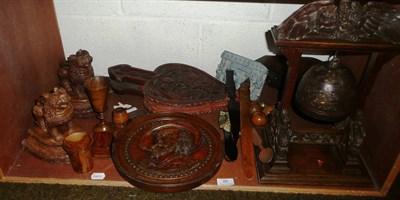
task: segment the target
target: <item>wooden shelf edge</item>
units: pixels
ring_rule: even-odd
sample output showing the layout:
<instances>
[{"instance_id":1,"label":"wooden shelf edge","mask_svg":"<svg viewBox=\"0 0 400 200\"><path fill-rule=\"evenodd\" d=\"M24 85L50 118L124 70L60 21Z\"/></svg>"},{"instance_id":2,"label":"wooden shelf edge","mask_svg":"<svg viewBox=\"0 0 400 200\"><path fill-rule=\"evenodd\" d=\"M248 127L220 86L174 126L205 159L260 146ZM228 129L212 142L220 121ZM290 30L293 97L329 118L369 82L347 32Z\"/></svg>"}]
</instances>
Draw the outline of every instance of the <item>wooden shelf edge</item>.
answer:
<instances>
[{"instance_id":1,"label":"wooden shelf edge","mask_svg":"<svg viewBox=\"0 0 400 200\"><path fill-rule=\"evenodd\" d=\"M55 184L76 185L80 185L99 186L108 186L129 187L134 187L129 183L125 181L100 180L92 180L74 179L52 178L45 178L29 177L7 176L6 176L2 179L0 179L0 182L19 183L25 183L42 184L40 183L47 184Z\"/></svg>"},{"instance_id":2,"label":"wooden shelf edge","mask_svg":"<svg viewBox=\"0 0 400 200\"><path fill-rule=\"evenodd\" d=\"M385 195L380 192L375 190L363 189L343 189L324 187L317 188L313 187L299 186L267 186L263 185L257 186L246 186L242 185L230 186L218 186L211 184L204 184L194 189L195 190L224 190L235 191L258 192L288 193L297 194L312 194L335 195L364 196L371 196L382 197ZM19 183L49 184L79 185L98 186L130 187L135 188L134 186L125 181L115 181L105 180L101 181L95 180L66 179L48 178L31 178L23 177L7 176L0 180L0 182Z\"/></svg>"},{"instance_id":3,"label":"wooden shelf edge","mask_svg":"<svg viewBox=\"0 0 400 200\"><path fill-rule=\"evenodd\" d=\"M399 176L400 172L400 154L398 154L396 161L388 175L386 180L383 185L381 189L381 193L384 195L386 195L388 193L392 186L397 176Z\"/></svg>"}]
</instances>

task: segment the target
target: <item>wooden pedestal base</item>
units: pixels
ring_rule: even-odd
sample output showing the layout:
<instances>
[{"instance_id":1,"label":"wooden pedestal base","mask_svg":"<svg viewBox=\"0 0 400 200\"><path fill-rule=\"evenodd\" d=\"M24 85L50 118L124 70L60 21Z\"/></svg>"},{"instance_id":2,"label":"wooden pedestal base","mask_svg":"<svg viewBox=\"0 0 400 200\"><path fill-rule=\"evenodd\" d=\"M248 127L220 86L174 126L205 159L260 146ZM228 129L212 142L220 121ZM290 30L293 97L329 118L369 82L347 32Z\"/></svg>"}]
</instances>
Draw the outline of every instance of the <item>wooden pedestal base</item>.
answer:
<instances>
[{"instance_id":1,"label":"wooden pedestal base","mask_svg":"<svg viewBox=\"0 0 400 200\"><path fill-rule=\"evenodd\" d=\"M73 105L74 109L74 117L79 118L90 118L96 116L96 114L97 113L93 112L89 99L76 99L72 98L71 101Z\"/></svg>"},{"instance_id":2,"label":"wooden pedestal base","mask_svg":"<svg viewBox=\"0 0 400 200\"><path fill-rule=\"evenodd\" d=\"M288 155L288 163L290 163L290 170L277 172L272 170L268 164L263 164L257 157L256 163L259 180L260 183L270 185L274 185L278 184L289 185L318 186L329 186L352 187L373 187L374 185L366 170L363 167L360 174L351 174L343 173L341 165L337 158L337 152L334 147L330 145L296 144L290 144L290 152ZM256 149L256 153L258 153L258 149ZM279 162L277 166L281 166Z\"/></svg>"},{"instance_id":3,"label":"wooden pedestal base","mask_svg":"<svg viewBox=\"0 0 400 200\"><path fill-rule=\"evenodd\" d=\"M340 185L353 186L373 186L372 181L359 158L360 148L363 142L365 135L362 122L362 113L358 112L356 115L345 120L332 125L324 125L312 126L312 129L299 126L308 124L291 110L289 111L278 108L269 116L269 124L264 128L259 128L258 132L263 139L263 143L274 150L274 158L269 164L263 164L257 157L257 168L260 183L319 185L332 186Z\"/></svg>"}]
</instances>

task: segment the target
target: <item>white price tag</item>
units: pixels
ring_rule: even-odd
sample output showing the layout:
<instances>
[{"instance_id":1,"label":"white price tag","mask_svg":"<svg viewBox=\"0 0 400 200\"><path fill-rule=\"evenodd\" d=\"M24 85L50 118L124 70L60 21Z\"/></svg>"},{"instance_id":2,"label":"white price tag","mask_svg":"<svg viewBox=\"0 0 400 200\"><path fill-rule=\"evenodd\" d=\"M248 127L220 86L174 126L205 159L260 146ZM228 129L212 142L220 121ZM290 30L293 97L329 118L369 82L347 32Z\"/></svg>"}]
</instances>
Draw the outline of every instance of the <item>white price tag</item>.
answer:
<instances>
[{"instance_id":1,"label":"white price tag","mask_svg":"<svg viewBox=\"0 0 400 200\"><path fill-rule=\"evenodd\" d=\"M234 184L234 179L232 178L217 178L217 185L220 186L233 186Z\"/></svg>"},{"instance_id":2,"label":"white price tag","mask_svg":"<svg viewBox=\"0 0 400 200\"><path fill-rule=\"evenodd\" d=\"M137 108L129 104L124 104L120 102L118 102L118 105L114 105L113 108L115 109L119 107L125 108L127 112L128 113L129 113L133 112L137 110Z\"/></svg>"},{"instance_id":3,"label":"white price tag","mask_svg":"<svg viewBox=\"0 0 400 200\"><path fill-rule=\"evenodd\" d=\"M105 173L92 173L91 178L93 180L103 180L105 177Z\"/></svg>"}]
</instances>

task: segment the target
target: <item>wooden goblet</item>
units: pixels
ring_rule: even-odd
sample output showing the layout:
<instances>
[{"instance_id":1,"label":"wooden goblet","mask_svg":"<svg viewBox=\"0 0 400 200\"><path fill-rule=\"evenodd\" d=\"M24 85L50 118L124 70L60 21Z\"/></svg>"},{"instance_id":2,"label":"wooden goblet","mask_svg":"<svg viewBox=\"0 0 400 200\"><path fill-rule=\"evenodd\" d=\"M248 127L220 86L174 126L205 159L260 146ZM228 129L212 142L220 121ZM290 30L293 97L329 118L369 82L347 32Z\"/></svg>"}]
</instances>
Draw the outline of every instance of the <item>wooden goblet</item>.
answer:
<instances>
[{"instance_id":1,"label":"wooden goblet","mask_svg":"<svg viewBox=\"0 0 400 200\"><path fill-rule=\"evenodd\" d=\"M93 157L97 157L110 158L110 146L112 141L114 128L113 129L112 123L105 121L104 113L107 108L107 99L110 88L110 82L109 78L102 76L95 76L86 80L84 85L87 93L91 102L93 110L99 113L97 117L100 121L93 127L93 145L92 147Z\"/></svg>"}]
</instances>

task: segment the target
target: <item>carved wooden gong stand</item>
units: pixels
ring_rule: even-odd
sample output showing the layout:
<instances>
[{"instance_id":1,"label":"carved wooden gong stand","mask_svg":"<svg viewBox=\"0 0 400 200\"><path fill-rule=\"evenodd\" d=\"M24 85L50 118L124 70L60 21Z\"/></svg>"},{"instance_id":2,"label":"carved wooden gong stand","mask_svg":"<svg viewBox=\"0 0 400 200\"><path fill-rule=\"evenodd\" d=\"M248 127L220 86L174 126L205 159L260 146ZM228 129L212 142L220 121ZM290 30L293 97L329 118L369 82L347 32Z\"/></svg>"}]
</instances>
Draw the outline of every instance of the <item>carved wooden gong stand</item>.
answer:
<instances>
[{"instance_id":1,"label":"carved wooden gong stand","mask_svg":"<svg viewBox=\"0 0 400 200\"><path fill-rule=\"evenodd\" d=\"M344 169L347 170L354 166L356 171L359 166L358 155L364 138L366 133L363 127L362 110L369 92L382 65L394 57L394 54L389 55L388 52L393 51L399 51L400 47L395 45L380 43L357 43L342 41L315 40L299 41L283 40L277 37L276 29L272 28L272 35L276 46L281 50L283 54L288 60L288 68L279 107L271 115L271 123L269 129L272 134L272 145L275 151L275 161L271 166L271 171L285 171L290 170L287 160L287 156L288 148L290 143L308 144L327 144L336 145L342 156ZM359 83L359 89L360 99L358 105L358 111L347 119L331 126L311 127L301 127L301 125L293 124L291 119L292 115L296 115L292 108L292 102L296 86L299 76L301 58L304 51L321 51L321 50L353 52L366 53L370 54L368 62L365 67L363 74Z\"/></svg>"},{"instance_id":2,"label":"carved wooden gong stand","mask_svg":"<svg viewBox=\"0 0 400 200\"><path fill-rule=\"evenodd\" d=\"M269 173L276 174L286 174L291 172L291 164L288 160L291 144L297 144L328 145L332 146L337 153L337 158L342 168L342 173L347 174L361 174L364 166L360 160L360 152L366 133L364 126L363 115L362 111L366 102L367 97L382 66L393 58L400 50L400 46L389 41L374 37L368 38L357 38L357 41L350 41L354 38L343 38L344 33L334 33L330 35L308 35L307 29L303 32L299 31L296 35L291 35L294 27L289 27L285 23L290 21L300 23L296 13L279 26L273 27L271 31L273 43L287 59L287 66L286 79L282 89L278 104L277 109L273 111L269 117L269 123L266 128L268 145L274 150L274 157L273 161L269 163ZM296 85L300 77L301 72L305 71L302 64L302 57L305 52L312 52L316 53L325 52L331 53L335 52L360 55L368 55L368 60L363 69L362 75L358 83L359 100L357 106L357 111L350 115L346 120L330 124L319 124L311 122L296 113L293 104L294 93L296 89ZM269 180L261 178L261 182L266 182L271 181L271 176ZM326 9L327 15L334 14L329 12L334 11ZM308 14L303 12L302 15ZM332 30L336 30L334 26Z\"/></svg>"}]
</instances>

